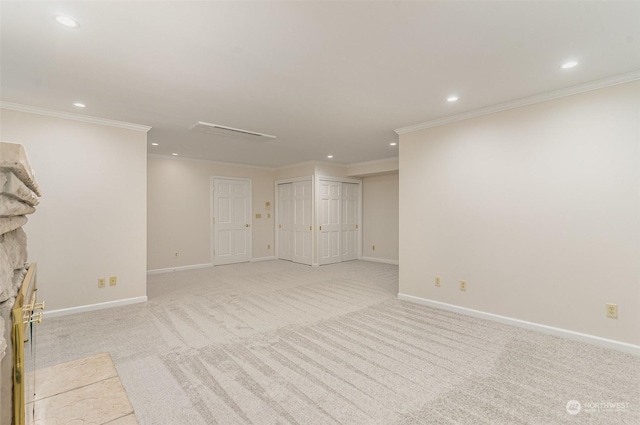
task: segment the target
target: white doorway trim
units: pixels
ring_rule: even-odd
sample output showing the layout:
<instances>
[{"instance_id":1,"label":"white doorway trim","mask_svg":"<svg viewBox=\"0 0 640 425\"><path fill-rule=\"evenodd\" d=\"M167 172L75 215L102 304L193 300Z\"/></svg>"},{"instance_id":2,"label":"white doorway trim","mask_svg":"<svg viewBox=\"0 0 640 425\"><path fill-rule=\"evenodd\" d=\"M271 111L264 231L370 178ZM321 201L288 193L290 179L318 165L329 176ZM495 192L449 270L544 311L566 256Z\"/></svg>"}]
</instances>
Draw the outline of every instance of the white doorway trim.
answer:
<instances>
[{"instance_id":1,"label":"white doorway trim","mask_svg":"<svg viewBox=\"0 0 640 425\"><path fill-rule=\"evenodd\" d=\"M249 212L248 219L251 226L249 230L248 239L249 262L253 258L252 251L253 218L252 199L252 180L249 178L245 178L222 176L210 176L210 242L211 262L214 268L216 264L215 248L216 236L216 222L214 202L215 194L215 180L218 179L243 181L248 182L249 191L248 196L248 208Z\"/></svg>"}]
</instances>

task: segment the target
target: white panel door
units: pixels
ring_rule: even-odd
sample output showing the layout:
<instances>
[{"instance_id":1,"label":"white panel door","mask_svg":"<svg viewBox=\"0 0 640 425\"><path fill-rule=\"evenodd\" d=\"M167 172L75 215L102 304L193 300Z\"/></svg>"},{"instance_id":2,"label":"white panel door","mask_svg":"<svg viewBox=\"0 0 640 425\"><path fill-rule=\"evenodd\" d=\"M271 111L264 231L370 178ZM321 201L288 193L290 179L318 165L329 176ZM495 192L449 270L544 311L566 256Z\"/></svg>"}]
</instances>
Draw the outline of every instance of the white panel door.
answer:
<instances>
[{"instance_id":1,"label":"white panel door","mask_svg":"<svg viewBox=\"0 0 640 425\"><path fill-rule=\"evenodd\" d=\"M341 246L342 261L354 260L358 258L358 229L359 213L358 209L359 191L359 185L352 183L342 183L342 216L341 229L342 231Z\"/></svg>"},{"instance_id":2,"label":"white panel door","mask_svg":"<svg viewBox=\"0 0 640 425\"><path fill-rule=\"evenodd\" d=\"M282 184L278 184L278 218L279 222L278 227L278 258L288 260L292 260L292 241L293 237L292 230L293 203L292 198L293 183L286 183Z\"/></svg>"},{"instance_id":3,"label":"white panel door","mask_svg":"<svg viewBox=\"0 0 640 425\"><path fill-rule=\"evenodd\" d=\"M341 209L342 198L341 194L342 182L337 182L320 180L319 185L319 213L318 224L319 222L318 260L320 265L335 263L341 261Z\"/></svg>"},{"instance_id":4,"label":"white panel door","mask_svg":"<svg viewBox=\"0 0 640 425\"><path fill-rule=\"evenodd\" d=\"M251 220L250 201L251 197L249 181L245 180L221 179L214 179L214 264L219 265L251 261Z\"/></svg>"},{"instance_id":5,"label":"white panel door","mask_svg":"<svg viewBox=\"0 0 640 425\"><path fill-rule=\"evenodd\" d=\"M293 208L292 223L293 234L292 243L292 259L294 262L311 265L312 261L312 185L312 181L293 182L292 204Z\"/></svg>"}]
</instances>

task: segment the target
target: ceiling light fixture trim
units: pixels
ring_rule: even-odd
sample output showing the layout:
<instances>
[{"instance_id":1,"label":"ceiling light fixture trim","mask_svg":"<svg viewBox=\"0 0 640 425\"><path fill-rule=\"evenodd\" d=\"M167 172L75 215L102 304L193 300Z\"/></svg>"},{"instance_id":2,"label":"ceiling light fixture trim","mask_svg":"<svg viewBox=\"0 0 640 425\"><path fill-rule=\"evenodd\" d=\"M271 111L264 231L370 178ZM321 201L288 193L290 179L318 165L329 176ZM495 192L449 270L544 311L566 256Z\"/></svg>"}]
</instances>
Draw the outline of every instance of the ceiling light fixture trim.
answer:
<instances>
[{"instance_id":1,"label":"ceiling light fixture trim","mask_svg":"<svg viewBox=\"0 0 640 425\"><path fill-rule=\"evenodd\" d=\"M76 28L79 26L78 22L74 19L70 17L63 15L55 15L54 18L59 24L69 28Z\"/></svg>"},{"instance_id":2,"label":"ceiling light fixture trim","mask_svg":"<svg viewBox=\"0 0 640 425\"><path fill-rule=\"evenodd\" d=\"M569 69L574 67L578 65L578 62L576 61L567 61L569 62L565 62L561 67L563 69Z\"/></svg>"}]
</instances>

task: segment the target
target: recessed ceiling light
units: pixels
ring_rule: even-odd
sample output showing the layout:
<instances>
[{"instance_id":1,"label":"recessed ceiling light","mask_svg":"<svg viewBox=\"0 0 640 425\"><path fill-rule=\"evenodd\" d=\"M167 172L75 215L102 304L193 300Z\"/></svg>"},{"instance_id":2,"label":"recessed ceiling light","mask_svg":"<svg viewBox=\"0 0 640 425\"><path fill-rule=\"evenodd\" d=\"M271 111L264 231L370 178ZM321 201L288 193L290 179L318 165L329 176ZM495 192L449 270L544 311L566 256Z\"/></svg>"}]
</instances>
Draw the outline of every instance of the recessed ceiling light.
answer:
<instances>
[{"instance_id":1,"label":"recessed ceiling light","mask_svg":"<svg viewBox=\"0 0 640 425\"><path fill-rule=\"evenodd\" d=\"M74 28L78 27L78 23L73 19L69 17L61 15L57 15L56 14L55 19L58 23L67 27Z\"/></svg>"},{"instance_id":2,"label":"recessed ceiling light","mask_svg":"<svg viewBox=\"0 0 640 425\"><path fill-rule=\"evenodd\" d=\"M447 101L450 102L454 102L458 100L458 97L454 95L455 96L451 96L447 98Z\"/></svg>"},{"instance_id":3,"label":"recessed ceiling light","mask_svg":"<svg viewBox=\"0 0 640 425\"><path fill-rule=\"evenodd\" d=\"M397 142L390 142L390 144L389 142L390 146L396 146L397 144Z\"/></svg>"},{"instance_id":4,"label":"recessed ceiling light","mask_svg":"<svg viewBox=\"0 0 640 425\"><path fill-rule=\"evenodd\" d=\"M158 143L151 143L152 146L158 146Z\"/></svg>"},{"instance_id":5,"label":"recessed ceiling light","mask_svg":"<svg viewBox=\"0 0 640 425\"><path fill-rule=\"evenodd\" d=\"M328 160L329 159L333 159L333 155L327 155Z\"/></svg>"},{"instance_id":6,"label":"recessed ceiling light","mask_svg":"<svg viewBox=\"0 0 640 425\"><path fill-rule=\"evenodd\" d=\"M577 61L570 61L565 63L560 67L563 69L567 69L575 67L578 63Z\"/></svg>"},{"instance_id":7,"label":"recessed ceiling light","mask_svg":"<svg viewBox=\"0 0 640 425\"><path fill-rule=\"evenodd\" d=\"M85 104L78 102L74 103L73 105L79 108L85 108L86 106Z\"/></svg>"},{"instance_id":8,"label":"recessed ceiling light","mask_svg":"<svg viewBox=\"0 0 640 425\"><path fill-rule=\"evenodd\" d=\"M173 156L178 156L178 154L176 153L172 153Z\"/></svg>"}]
</instances>

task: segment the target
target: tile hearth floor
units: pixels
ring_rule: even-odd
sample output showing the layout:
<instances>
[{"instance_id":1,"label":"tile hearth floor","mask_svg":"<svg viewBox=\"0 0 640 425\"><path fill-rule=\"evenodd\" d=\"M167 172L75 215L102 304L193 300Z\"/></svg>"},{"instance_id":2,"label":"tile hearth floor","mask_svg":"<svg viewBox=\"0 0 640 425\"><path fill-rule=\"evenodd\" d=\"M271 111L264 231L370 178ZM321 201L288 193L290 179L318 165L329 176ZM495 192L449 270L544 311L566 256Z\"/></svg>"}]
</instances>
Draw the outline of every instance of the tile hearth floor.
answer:
<instances>
[{"instance_id":1,"label":"tile hearth floor","mask_svg":"<svg viewBox=\"0 0 640 425\"><path fill-rule=\"evenodd\" d=\"M64 425L68 424L79 425L87 424L104 425L139 425L109 353L101 353L93 356L41 369L35 370L36 380L35 400L27 400L27 411L34 407L34 421L30 423L27 413L27 425ZM34 394L27 388L26 394Z\"/></svg>"}]
</instances>

